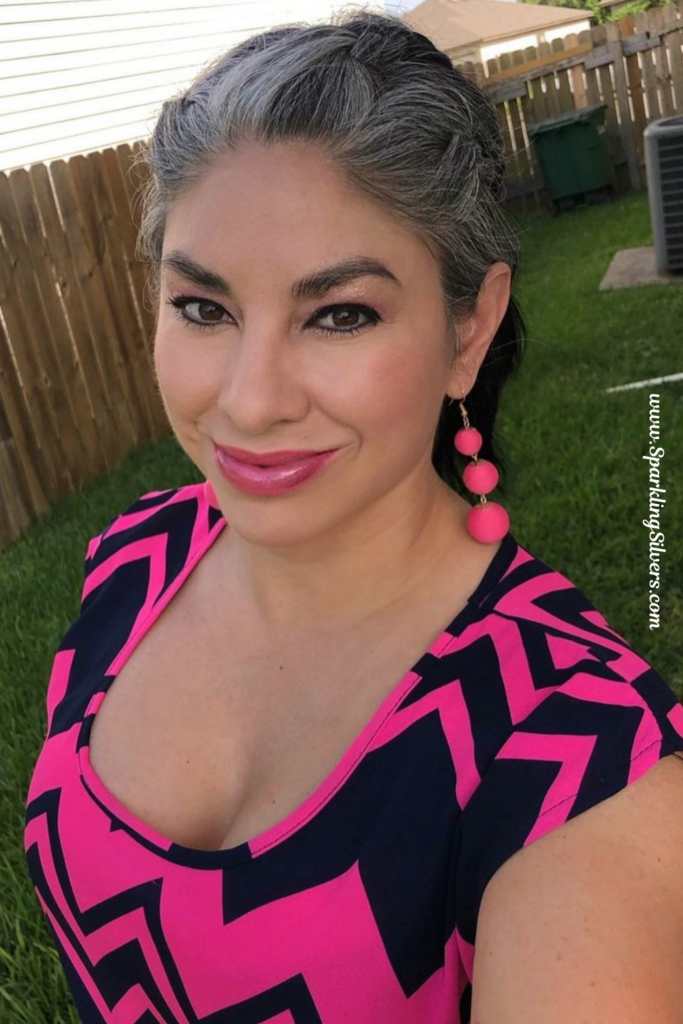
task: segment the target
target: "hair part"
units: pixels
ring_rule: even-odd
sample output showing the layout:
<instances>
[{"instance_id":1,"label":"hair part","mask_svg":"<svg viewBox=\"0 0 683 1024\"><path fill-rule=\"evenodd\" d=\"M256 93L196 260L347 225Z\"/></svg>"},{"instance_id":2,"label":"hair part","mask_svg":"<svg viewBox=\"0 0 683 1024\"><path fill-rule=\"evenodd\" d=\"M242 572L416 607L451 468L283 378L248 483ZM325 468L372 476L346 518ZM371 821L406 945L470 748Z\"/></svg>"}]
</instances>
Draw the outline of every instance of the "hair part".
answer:
<instances>
[{"instance_id":1,"label":"hair part","mask_svg":"<svg viewBox=\"0 0 683 1024\"><path fill-rule=\"evenodd\" d=\"M184 92L164 102L152 134L136 155L135 163L145 163L149 173L141 194L142 214L136 254L149 264L148 286L157 307L160 289L160 268L167 215L174 202L204 175L208 165L243 141L267 145L303 141L323 149L333 158L351 189L372 200L422 240L438 263L443 299L443 310L456 361L459 350L458 326L472 315L489 266L501 260L510 266L514 282L520 259L520 242L504 211L504 144L494 105L476 82L460 71L428 38L389 13L357 8L339 10L329 22L280 26L249 37L208 63ZM490 459L500 468L500 490L504 490L505 460L494 444L494 426L503 383L520 364L526 325L513 296L466 399L469 420L483 435L480 457ZM432 449L432 463L441 479L462 496L470 496L461 478L466 460L454 449L453 436L462 424L459 405L445 397Z\"/></svg>"}]
</instances>

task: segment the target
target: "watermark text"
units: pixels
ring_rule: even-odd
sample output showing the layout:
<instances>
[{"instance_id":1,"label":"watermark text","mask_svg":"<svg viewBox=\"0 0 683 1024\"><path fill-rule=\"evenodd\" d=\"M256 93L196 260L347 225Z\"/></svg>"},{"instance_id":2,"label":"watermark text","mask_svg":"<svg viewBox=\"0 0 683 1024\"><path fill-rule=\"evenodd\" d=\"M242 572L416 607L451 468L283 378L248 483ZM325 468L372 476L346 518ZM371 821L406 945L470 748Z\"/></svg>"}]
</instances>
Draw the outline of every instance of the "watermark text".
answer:
<instances>
[{"instance_id":1,"label":"watermark text","mask_svg":"<svg viewBox=\"0 0 683 1024\"><path fill-rule=\"evenodd\" d=\"M659 393L651 393L649 397L649 438L651 443L647 455L642 456L649 464L649 517L643 520L643 525L649 529L649 629L657 629L660 624L660 597L659 593L661 580L660 555L666 552L664 545L665 537L660 525L660 509L667 502L663 496L667 490L661 487L660 461L664 458L664 447L654 445L660 437Z\"/></svg>"}]
</instances>

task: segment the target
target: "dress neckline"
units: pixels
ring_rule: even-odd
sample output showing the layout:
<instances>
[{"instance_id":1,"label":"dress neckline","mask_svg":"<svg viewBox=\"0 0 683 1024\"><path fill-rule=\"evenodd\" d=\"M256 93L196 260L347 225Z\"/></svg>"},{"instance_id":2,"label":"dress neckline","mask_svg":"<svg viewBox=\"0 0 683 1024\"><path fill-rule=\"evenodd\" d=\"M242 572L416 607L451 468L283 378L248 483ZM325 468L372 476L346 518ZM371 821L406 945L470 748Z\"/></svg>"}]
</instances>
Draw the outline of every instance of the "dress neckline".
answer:
<instances>
[{"instance_id":1,"label":"dress neckline","mask_svg":"<svg viewBox=\"0 0 683 1024\"><path fill-rule=\"evenodd\" d=\"M77 754L81 781L92 798L117 826L124 829L138 842L166 859L195 868L224 868L253 859L280 845L312 819L344 784L371 748L375 739L410 692L429 670L429 657L438 658L457 642L465 626L481 617L481 603L506 573L519 546L510 531L506 534L475 589L464 606L398 681L328 775L305 800L278 822L249 839L234 846L218 850L202 850L176 843L136 817L107 788L94 770L89 758L89 736L95 716L109 689L137 645L183 585L227 525L225 516L208 503L202 486L198 485L199 510L206 515L210 507L215 521L184 566L146 617L138 625L112 662L117 669L104 677L104 688L96 690L85 709L77 744Z\"/></svg>"}]
</instances>

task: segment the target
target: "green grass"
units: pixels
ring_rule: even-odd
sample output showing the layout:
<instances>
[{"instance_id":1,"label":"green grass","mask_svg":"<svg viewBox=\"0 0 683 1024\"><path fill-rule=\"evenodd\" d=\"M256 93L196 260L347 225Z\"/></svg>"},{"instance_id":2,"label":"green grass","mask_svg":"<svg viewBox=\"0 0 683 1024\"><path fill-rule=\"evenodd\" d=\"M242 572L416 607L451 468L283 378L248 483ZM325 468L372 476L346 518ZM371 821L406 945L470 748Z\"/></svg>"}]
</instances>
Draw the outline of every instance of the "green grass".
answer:
<instances>
[{"instance_id":1,"label":"green grass","mask_svg":"<svg viewBox=\"0 0 683 1024\"><path fill-rule=\"evenodd\" d=\"M102 529L116 513L147 491L186 484L202 477L171 436L160 443L135 451L117 471L82 494L69 497L32 526L27 534L0 554L0 720L3 724L0 781L0 932L0 1024L80 1024L52 940L28 874L23 851L24 804L34 762L44 737L46 722L45 692L55 649L78 613L83 576L83 560L88 539Z\"/></svg>"},{"instance_id":2,"label":"green grass","mask_svg":"<svg viewBox=\"0 0 683 1024\"><path fill-rule=\"evenodd\" d=\"M523 220L523 258L516 292L527 316L529 339L521 372L507 386L501 407L500 434L510 465L509 493L505 497L516 539L566 575L581 588L617 630L683 695L683 589L683 535L680 529L683 470L680 447L683 440L683 380L605 395L606 387L683 371L680 341L683 318L683 283L599 291L599 285L616 251L652 244L647 194L631 193L613 203L580 209L555 217L540 214ZM656 631L648 628L649 532L641 522L648 517L648 463L641 457L649 452L649 393L660 395L661 469L666 501L661 515L666 551L661 560L661 625Z\"/></svg>"},{"instance_id":3,"label":"green grass","mask_svg":"<svg viewBox=\"0 0 683 1024\"><path fill-rule=\"evenodd\" d=\"M683 632L683 535L675 528L683 482L683 464L678 447L683 437L683 384L659 384L664 481L667 491L662 522L666 534L661 629L648 630L648 531L641 525L647 506L648 388L606 395L607 386L681 371L680 326L683 321L683 286L652 286L600 293L598 286L616 250L652 244L647 196L636 192L604 206L589 207L554 217L546 213L527 217L519 224L523 234L523 263L516 289L527 318L530 337L522 370L507 386L500 413L500 437L510 465L508 489L500 498L510 512L512 530L517 539L576 583L623 636L683 695L681 640ZM171 436L160 444L133 452L119 471L61 503L0 555L0 714L3 725L0 783L0 827L5 838L0 853L0 1024L78 1024L57 954L26 870L23 851L24 800L45 727L45 691L55 648L77 614L87 540L141 493L202 479Z\"/></svg>"}]
</instances>

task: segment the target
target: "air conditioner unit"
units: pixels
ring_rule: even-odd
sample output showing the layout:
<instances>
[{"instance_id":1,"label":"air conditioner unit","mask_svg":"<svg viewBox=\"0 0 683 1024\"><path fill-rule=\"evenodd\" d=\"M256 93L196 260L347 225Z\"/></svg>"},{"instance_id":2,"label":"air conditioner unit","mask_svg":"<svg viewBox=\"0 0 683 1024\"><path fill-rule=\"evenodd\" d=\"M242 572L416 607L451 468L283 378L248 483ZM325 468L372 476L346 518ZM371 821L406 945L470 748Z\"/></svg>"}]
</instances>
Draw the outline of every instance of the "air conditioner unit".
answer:
<instances>
[{"instance_id":1,"label":"air conditioner unit","mask_svg":"<svg viewBox=\"0 0 683 1024\"><path fill-rule=\"evenodd\" d=\"M683 271L683 115L660 118L648 125L644 131L645 160L654 248L655 267L658 272L669 272Z\"/></svg>"}]
</instances>

